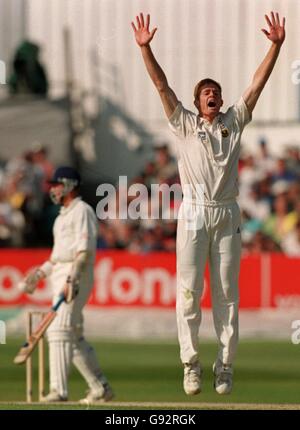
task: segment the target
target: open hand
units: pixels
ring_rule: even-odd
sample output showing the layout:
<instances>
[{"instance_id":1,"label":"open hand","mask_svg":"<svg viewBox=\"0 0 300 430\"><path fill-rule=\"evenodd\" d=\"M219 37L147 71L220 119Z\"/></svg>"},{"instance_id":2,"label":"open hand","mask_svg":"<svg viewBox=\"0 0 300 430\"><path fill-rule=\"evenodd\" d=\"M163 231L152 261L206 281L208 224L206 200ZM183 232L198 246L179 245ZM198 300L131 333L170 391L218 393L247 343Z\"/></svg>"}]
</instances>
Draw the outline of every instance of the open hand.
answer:
<instances>
[{"instance_id":1,"label":"open hand","mask_svg":"<svg viewBox=\"0 0 300 430\"><path fill-rule=\"evenodd\" d=\"M263 33L267 36L267 38L275 44L280 45L284 42L285 36L285 19L283 16L282 23L281 25L280 22L279 15L277 12L274 16L274 12L271 12L271 21L267 15L265 15L265 18L267 22L269 27L269 31L262 29Z\"/></svg>"},{"instance_id":2,"label":"open hand","mask_svg":"<svg viewBox=\"0 0 300 430\"><path fill-rule=\"evenodd\" d=\"M150 16L148 13L146 19L146 23L145 23L143 14L141 13L140 12L140 16L136 16L136 20L137 28L136 27L134 23L135 22L131 22L132 27L134 31L136 41L139 46L143 46L148 45L151 41L157 29L158 28L154 28L150 33L149 27L150 23Z\"/></svg>"}]
</instances>

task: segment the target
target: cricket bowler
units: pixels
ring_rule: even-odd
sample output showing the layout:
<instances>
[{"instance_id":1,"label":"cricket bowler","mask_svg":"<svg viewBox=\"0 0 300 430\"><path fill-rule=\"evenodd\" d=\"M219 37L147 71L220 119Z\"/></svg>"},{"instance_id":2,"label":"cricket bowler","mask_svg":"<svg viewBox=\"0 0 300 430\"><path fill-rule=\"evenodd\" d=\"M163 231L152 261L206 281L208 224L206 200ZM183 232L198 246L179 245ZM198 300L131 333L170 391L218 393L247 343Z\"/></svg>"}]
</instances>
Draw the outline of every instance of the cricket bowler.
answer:
<instances>
[{"instance_id":1,"label":"cricket bowler","mask_svg":"<svg viewBox=\"0 0 300 430\"><path fill-rule=\"evenodd\" d=\"M250 122L252 112L263 89L273 69L285 37L285 17L281 22L278 13L271 12L270 16L265 15L269 30L262 30L271 43L269 50L254 75L252 82L239 100L224 113L220 111L223 104L221 85L210 78L201 80L196 86L194 92L194 104L198 111L198 115L184 108L169 85L166 76L154 57L150 45L157 28L150 30L150 15L145 18L141 12L132 25L136 41L139 46L148 73L159 93L171 129L177 138L178 167L183 191L183 202L180 209L177 230L177 302L176 306L180 357L184 367L184 378L183 385L186 394L193 395L201 392L201 365L198 354L199 341L198 336L201 319L200 301L203 289L205 264L208 258L210 269L210 278L214 324L219 344L218 354L213 366L215 392L228 395L232 390L233 378L233 364L238 342L238 304L239 300L238 281L241 251L240 212L236 200L238 193L238 165L241 135L245 126ZM190 228L190 214L196 214L195 228ZM189 186L193 192L185 195L185 186ZM203 195L198 195L200 188Z\"/></svg>"},{"instance_id":2,"label":"cricket bowler","mask_svg":"<svg viewBox=\"0 0 300 430\"><path fill-rule=\"evenodd\" d=\"M79 189L81 180L78 172L70 167L58 167L51 182L50 197L55 204L61 205L61 210L55 221L53 229L54 243L50 259L26 277L22 283L22 290L27 293L33 293L39 281L48 277L52 288L54 304L63 291L66 298L58 310L56 317L48 329L47 334L49 345L50 392L42 401L49 402L62 402L68 400L68 376L71 363L75 365L89 386L89 391L87 395L80 403L87 404L112 400L113 392L99 365L95 352L85 339L83 333L83 319L82 310L88 299L93 286L93 271L96 251L97 227L97 219L92 208L82 200L79 194Z\"/></svg>"}]
</instances>

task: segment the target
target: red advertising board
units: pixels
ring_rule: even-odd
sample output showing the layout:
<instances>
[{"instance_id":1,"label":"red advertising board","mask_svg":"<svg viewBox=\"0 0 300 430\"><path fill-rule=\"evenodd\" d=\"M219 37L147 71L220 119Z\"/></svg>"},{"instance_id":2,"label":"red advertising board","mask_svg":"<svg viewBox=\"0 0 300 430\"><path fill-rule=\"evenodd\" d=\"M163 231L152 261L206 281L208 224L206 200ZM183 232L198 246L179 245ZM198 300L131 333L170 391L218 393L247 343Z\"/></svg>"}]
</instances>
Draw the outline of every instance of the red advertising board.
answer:
<instances>
[{"instance_id":1,"label":"red advertising board","mask_svg":"<svg viewBox=\"0 0 300 430\"><path fill-rule=\"evenodd\" d=\"M289 258L288 260L282 255L278 254L272 256L270 264L271 264L270 271L271 277L270 282L271 288L269 305L272 307L289 308L293 307L300 309L300 258Z\"/></svg>"},{"instance_id":2,"label":"red advertising board","mask_svg":"<svg viewBox=\"0 0 300 430\"><path fill-rule=\"evenodd\" d=\"M95 267L95 282L93 291L89 301L90 306L98 307L114 307L118 306L129 307L143 307L174 308L176 297L176 255L168 253L154 253L142 255L133 254L123 251L98 252ZM300 276L299 271L300 259L291 259L281 255L274 255L266 254L243 258L241 263L240 284L240 309L255 309L265 307L281 307L300 306ZM32 303L42 305L50 304L51 292L50 285L46 282L40 284L34 295L21 294L17 288L17 284L28 271L44 262L49 256L50 250L0 250L0 306L11 306ZM207 309L211 306L209 286L209 275L207 270L205 276L205 280L202 299L202 306Z\"/></svg>"}]
</instances>

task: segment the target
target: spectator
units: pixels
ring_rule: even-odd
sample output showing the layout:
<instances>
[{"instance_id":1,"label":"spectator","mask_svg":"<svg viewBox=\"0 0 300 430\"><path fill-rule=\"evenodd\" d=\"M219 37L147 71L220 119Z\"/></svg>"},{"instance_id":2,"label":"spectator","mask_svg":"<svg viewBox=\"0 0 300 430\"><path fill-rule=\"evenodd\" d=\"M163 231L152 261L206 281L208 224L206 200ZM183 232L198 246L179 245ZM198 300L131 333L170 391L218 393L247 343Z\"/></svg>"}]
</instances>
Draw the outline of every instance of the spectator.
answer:
<instances>
[{"instance_id":1,"label":"spectator","mask_svg":"<svg viewBox=\"0 0 300 430\"><path fill-rule=\"evenodd\" d=\"M49 185L48 181L52 178L54 171L54 166L50 161L48 158L48 152L46 147L37 142L38 143L34 143L34 146L32 152L32 161L42 172L43 179L42 180L42 189L45 194L47 194L49 190Z\"/></svg>"},{"instance_id":2,"label":"spectator","mask_svg":"<svg viewBox=\"0 0 300 430\"><path fill-rule=\"evenodd\" d=\"M252 218L262 221L266 220L270 213L270 204L261 192L260 184L259 182L253 184L250 191L248 199L244 200L241 205L242 209L246 211L248 215Z\"/></svg>"},{"instance_id":3,"label":"spectator","mask_svg":"<svg viewBox=\"0 0 300 430\"><path fill-rule=\"evenodd\" d=\"M246 248L247 253L250 254L259 254L267 252L280 252L281 250L279 245L270 237L266 235L262 232L261 231L257 231L250 242L248 244Z\"/></svg>"},{"instance_id":4,"label":"spectator","mask_svg":"<svg viewBox=\"0 0 300 430\"><path fill-rule=\"evenodd\" d=\"M157 182L160 182L172 184L175 179L177 180L177 167L174 161L171 157L169 152L168 145L164 144L155 148L155 158L156 174L156 178Z\"/></svg>"},{"instance_id":5,"label":"spectator","mask_svg":"<svg viewBox=\"0 0 300 430\"><path fill-rule=\"evenodd\" d=\"M282 248L283 250L288 256L293 257L300 257L300 221L298 221L293 230L286 236L284 238L282 242Z\"/></svg>"},{"instance_id":6,"label":"spectator","mask_svg":"<svg viewBox=\"0 0 300 430\"><path fill-rule=\"evenodd\" d=\"M294 146L290 146L287 150L286 157L286 161L287 169L294 174L299 178L300 176L300 151L298 147Z\"/></svg>"},{"instance_id":7,"label":"spectator","mask_svg":"<svg viewBox=\"0 0 300 430\"><path fill-rule=\"evenodd\" d=\"M240 183L239 202L243 208L244 203L245 204L249 197L254 185L257 181L261 180L265 177L263 173L259 167L255 164L255 160L253 155L247 155L243 161L243 167L240 171L239 178Z\"/></svg>"},{"instance_id":8,"label":"spectator","mask_svg":"<svg viewBox=\"0 0 300 430\"><path fill-rule=\"evenodd\" d=\"M266 141L262 140L259 147L259 153L257 157L245 152L240 165L240 194L239 201L242 211L242 245L245 253L272 252L285 252L289 255L298 255L299 239L300 205L299 149L291 146L286 153L286 158L275 159L268 153ZM153 158L147 161L143 169L131 182L129 186L135 183L144 184L148 190L147 200L139 199L139 204L135 203L143 219L134 220L128 219L120 219L119 206L119 198L127 193L127 189L118 189L105 213L109 212L108 219L99 221L98 249L125 249L133 253L145 253L155 251L175 252L176 230L176 218L181 200L171 195L170 206L163 207L162 193L155 197L151 193L151 185L155 184L160 185L165 184L170 186L178 183L178 174L175 162L169 152L167 144L153 149ZM39 244L43 233L47 241L41 243L50 244L48 236L43 232L49 219L53 220L55 214L49 211L49 206L45 205L45 193L48 189L46 181L53 171L53 164L48 160L47 148L36 143L33 149L9 161L0 172L0 246L35 246ZM127 209L134 200L136 196L128 196L127 201ZM153 219L153 214L157 214L159 219Z\"/></svg>"},{"instance_id":9,"label":"spectator","mask_svg":"<svg viewBox=\"0 0 300 430\"><path fill-rule=\"evenodd\" d=\"M13 208L9 203L4 190L0 188L0 247L6 247L8 246L19 247L24 245L24 239L25 219L22 213L19 209Z\"/></svg>"},{"instance_id":10,"label":"spectator","mask_svg":"<svg viewBox=\"0 0 300 430\"><path fill-rule=\"evenodd\" d=\"M274 213L270 215L264 224L262 229L264 233L271 237L277 244L280 244L281 240L293 229L297 220L295 213L289 212L288 207L288 203L286 194L280 194L275 198L274 203Z\"/></svg>"},{"instance_id":11,"label":"spectator","mask_svg":"<svg viewBox=\"0 0 300 430\"><path fill-rule=\"evenodd\" d=\"M288 169L286 161L284 158L279 158L276 163L276 166L272 176L272 182L274 183L277 181L282 180L288 182L292 182L297 180L297 176L295 173Z\"/></svg>"},{"instance_id":12,"label":"spectator","mask_svg":"<svg viewBox=\"0 0 300 430\"><path fill-rule=\"evenodd\" d=\"M269 153L268 148L267 141L263 138L259 140L259 150L258 157L256 162L258 169L262 172L264 176L267 176L273 172L275 168L276 162L273 156Z\"/></svg>"}]
</instances>

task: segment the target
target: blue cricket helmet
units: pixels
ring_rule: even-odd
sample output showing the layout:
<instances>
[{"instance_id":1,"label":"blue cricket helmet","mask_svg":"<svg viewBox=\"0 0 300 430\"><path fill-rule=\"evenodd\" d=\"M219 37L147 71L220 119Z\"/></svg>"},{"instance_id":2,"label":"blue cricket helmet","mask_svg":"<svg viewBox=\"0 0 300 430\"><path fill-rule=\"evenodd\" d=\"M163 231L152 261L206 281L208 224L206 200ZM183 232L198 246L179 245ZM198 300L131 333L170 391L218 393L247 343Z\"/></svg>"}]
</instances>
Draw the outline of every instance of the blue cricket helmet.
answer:
<instances>
[{"instance_id":1,"label":"blue cricket helmet","mask_svg":"<svg viewBox=\"0 0 300 430\"><path fill-rule=\"evenodd\" d=\"M72 181L77 182L77 185L80 185L81 181L81 177L78 171L75 169L71 167L67 166L62 166L58 168L57 168L51 180L47 181L51 184L64 183L66 179Z\"/></svg>"}]
</instances>

